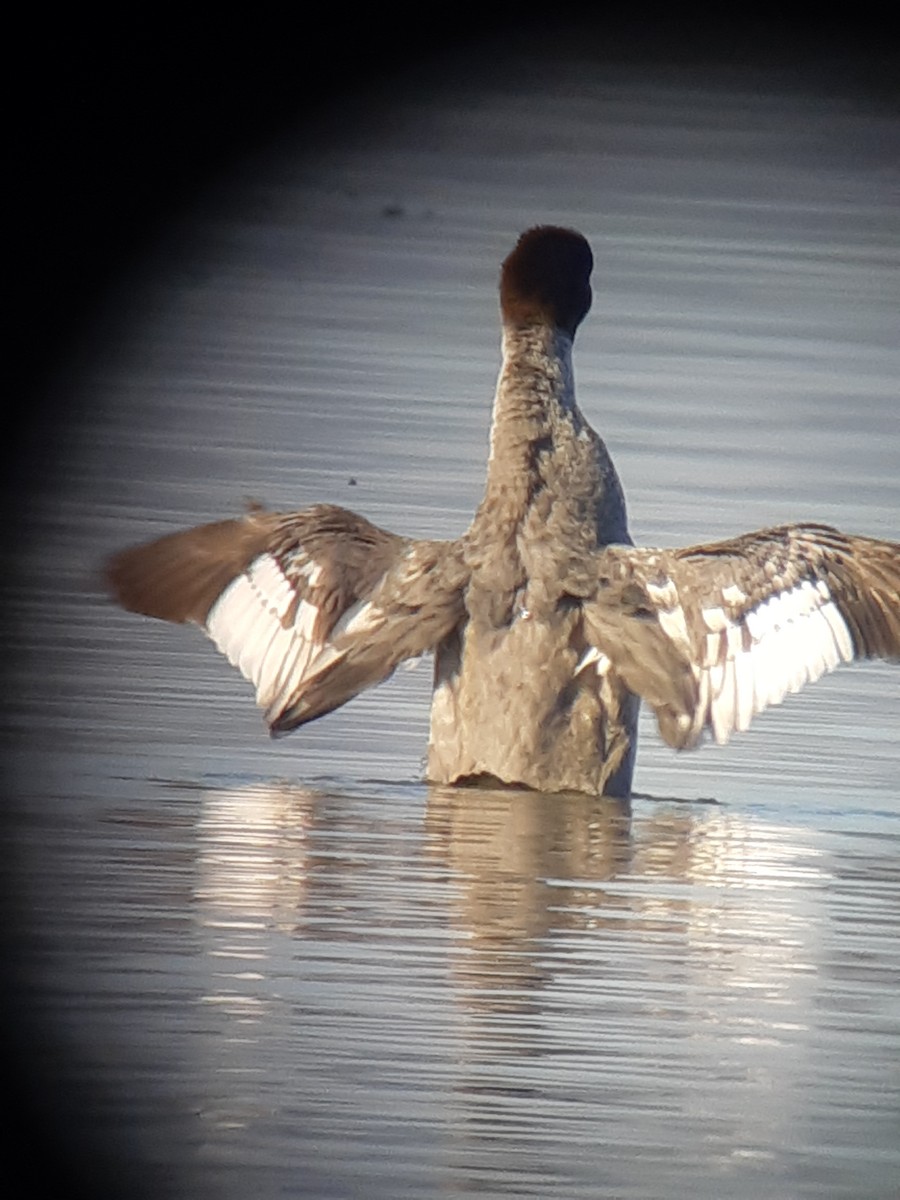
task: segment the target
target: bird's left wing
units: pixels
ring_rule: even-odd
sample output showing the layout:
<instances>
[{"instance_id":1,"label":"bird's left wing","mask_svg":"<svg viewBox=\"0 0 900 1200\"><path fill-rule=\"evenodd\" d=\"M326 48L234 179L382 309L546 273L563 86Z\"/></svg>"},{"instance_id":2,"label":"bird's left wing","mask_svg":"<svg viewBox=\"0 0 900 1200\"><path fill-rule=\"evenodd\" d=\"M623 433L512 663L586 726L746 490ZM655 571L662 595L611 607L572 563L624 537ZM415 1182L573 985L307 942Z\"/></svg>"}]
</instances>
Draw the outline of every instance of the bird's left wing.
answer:
<instances>
[{"instance_id":1,"label":"bird's left wing","mask_svg":"<svg viewBox=\"0 0 900 1200\"><path fill-rule=\"evenodd\" d=\"M243 517L182 531L118 553L106 565L106 580L117 601L129 610L175 622L193 622L201 626L226 657L252 683L272 734L281 734L337 708L365 688L387 679L401 660L421 654L443 639L462 616L462 565L453 543L413 541L397 536L338 506L321 504L295 513L279 514L255 509Z\"/></svg>"}]
</instances>

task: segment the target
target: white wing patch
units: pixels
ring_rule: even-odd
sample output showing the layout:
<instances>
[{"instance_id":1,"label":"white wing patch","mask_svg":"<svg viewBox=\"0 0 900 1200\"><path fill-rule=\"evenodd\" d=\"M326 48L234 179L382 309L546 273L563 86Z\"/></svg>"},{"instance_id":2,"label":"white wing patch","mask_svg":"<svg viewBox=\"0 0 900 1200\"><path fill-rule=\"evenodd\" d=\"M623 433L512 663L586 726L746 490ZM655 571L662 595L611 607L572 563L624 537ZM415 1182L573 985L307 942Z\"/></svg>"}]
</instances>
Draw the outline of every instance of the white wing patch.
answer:
<instances>
[{"instance_id":1,"label":"white wing patch","mask_svg":"<svg viewBox=\"0 0 900 1200\"><path fill-rule=\"evenodd\" d=\"M615 668L625 682L655 705L663 737L677 749L696 746L707 728L719 745L727 742L733 733L747 731L755 715L857 655L849 627L823 578L782 587L747 610L748 594L736 583L726 583L713 592L701 588L699 604L696 586L679 589L673 579L660 571L654 559L646 563L658 572L652 580L640 580L653 612L640 604L636 610L633 635L626 626L604 638L596 628L593 633L603 645L589 645L574 668L576 676L591 666L601 676ZM657 638L661 632L669 644L664 651ZM693 676L693 687L685 686L687 677ZM768 586L779 586L777 576ZM655 625L656 639L648 635Z\"/></svg>"},{"instance_id":2,"label":"white wing patch","mask_svg":"<svg viewBox=\"0 0 900 1200\"><path fill-rule=\"evenodd\" d=\"M574 675L576 676L590 665L595 664L595 669L597 674L602 677L609 671L611 664L610 659L596 647L590 646L583 654L575 668Z\"/></svg>"},{"instance_id":3,"label":"white wing patch","mask_svg":"<svg viewBox=\"0 0 900 1200\"><path fill-rule=\"evenodd\" d=\"M679 600L676 584L666 576L661 582L647 581L644 586L647 593L653 602L661 608L671 609L677 607Z\"/></svg>"},{"instance_id":4,"label":"white wing patch","mask_svg":"<svg viewBox=\"0 0 900 1200\"><path fill-rule=\"evenodd\" d=\"M707 630L704 659L699 668L700 702L693 728L698 736L704 724L709 726L717 743L724 744L734 731L746 731L753 716L840 665L855 658L851 634L824 581L806 582L773 596L737 620L732 620L722 606L705 609L702 614ZM733 599L722 594L726 603Z\"/></svg>"},{"instance_id":5,"label":"white wing patch","mask_svg":"<svg viewBox=\"0 0 900 1200\"><path fill-rule=\"evenodd\" d=\"M289 701L308 674L310 666L323 647L315 640L314 631L319 611L314 604L300 599L275 557L264 553L253 561L245 572L235 578L221 594L209 612L206 631L218 648L255 687L258 706L266 709L267 720L273 720ZM311 584L321 575L321 568L311 562L305 572ZM292 620L290 615L293 607L297 607Z\"/></svg>"},{"instance_id":6,"label":"white wing patch","mask_svg":"<svg viewBox=\"0 0 900 1200\"><path fill-rule=\"evenodd\" d=\"M661 610L656 614L659 624L665 634L682 649L689 651L690 647L690 640L683 608L677 603L674 607Z\"/></svg>"},{"instance_id":7,"label":"white wing patch","mask_svg":"<svg viewBox=\"0 0 900 1200\"><path fill-rule=\"evenodd\" d=\"M361 600L349 607L335 625L331 635L332 639L336 640L344 636L356 636L374 631L383 625L385 615L383 610L371 601Z\"/></svg>"}]
</instances>

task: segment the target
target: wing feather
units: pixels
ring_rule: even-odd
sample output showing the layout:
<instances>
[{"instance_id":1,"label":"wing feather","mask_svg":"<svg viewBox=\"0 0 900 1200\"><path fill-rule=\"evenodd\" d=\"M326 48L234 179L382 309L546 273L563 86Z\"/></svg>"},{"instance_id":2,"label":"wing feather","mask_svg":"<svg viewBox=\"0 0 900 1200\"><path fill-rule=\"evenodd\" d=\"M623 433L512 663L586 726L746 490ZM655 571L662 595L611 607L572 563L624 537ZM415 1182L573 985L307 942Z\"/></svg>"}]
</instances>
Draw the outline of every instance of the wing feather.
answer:
<instances>
[{"instance_id":1,"label":"wing feather","mask_svg":"<svg viewBox=\"0 0 900 1200\"><path fill-rule=\"evenodd\" d=\"M180 532L121 552L107 564L106 580L117 600L128 609L172 621L198 623L232 664L254 685L257 700L273 733L283 733L341 705L363 688L384 680L403 658L423 653L449 632L461 615L462 562L447 543L411 542L379 528L355 514L333 505L319 505L291 515L254 511L244 517Z\"/></svg>"},{"instance_id":2,"label":"wing feather","mask_svg":"<svg viewBox=\"0 0 900 1200\"><path fill-rule=\"evenodd\" d=\"M614 546L598 552L595 562L597 586L583 605L588 662L593 654L606 656L627 685L654 706L663 738L678 749L695 746L707 730L719 744L749 727L754 716L845 662L866 658L900 659L900 544L846 535L828 526L807 524L764 529L729 541L671 551Z\"/></svg>"}]
</instances>

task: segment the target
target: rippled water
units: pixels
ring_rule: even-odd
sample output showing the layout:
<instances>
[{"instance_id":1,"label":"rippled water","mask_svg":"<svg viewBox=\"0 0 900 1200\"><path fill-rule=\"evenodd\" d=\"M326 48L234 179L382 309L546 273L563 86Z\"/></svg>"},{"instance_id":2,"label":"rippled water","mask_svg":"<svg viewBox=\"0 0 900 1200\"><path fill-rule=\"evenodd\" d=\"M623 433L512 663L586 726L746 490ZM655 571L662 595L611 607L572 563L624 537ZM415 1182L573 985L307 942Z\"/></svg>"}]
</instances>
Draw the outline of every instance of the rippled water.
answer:
<instances>
[{"instance_id":1,"label":"rippled water","mask_svg":"<svg viewBox=\"0 0 900 1200\"><path fill-rule=\"evenodd\" d=\"M296 736L270 744L244 685L199 636L115 612L96 590L96 564L123 543L238 510L247 496L283 508L331 499L403 533L455 536L479 500L497 352L496 267L519 230L537 221L570 223L588 234L597 258L594 311L575 346L580 404L608 440L626 485L637 540L670 545L725 535L779 520L817 518L878 536L897 537L900 479L896 124L848 102L743 85L704 90L574 66L530 75L527 92L510 71L466 94L416 99L315 160L282 145L173 231L146 275L115 296L102 353L62 398L83 410L55 479L35 482L28 541L6 603L18 629L5 743L11 772L10 830L18 855L22 1048L47 1105L93 1168L156 1195L346 1197L896 1197L900 1174L900 687L890 667L847 669L771 714L729 748L676 757L645 722L632 811L601 800L428 788L420 782L429 686L427 663Z\"/></svg>"}]
</instances>

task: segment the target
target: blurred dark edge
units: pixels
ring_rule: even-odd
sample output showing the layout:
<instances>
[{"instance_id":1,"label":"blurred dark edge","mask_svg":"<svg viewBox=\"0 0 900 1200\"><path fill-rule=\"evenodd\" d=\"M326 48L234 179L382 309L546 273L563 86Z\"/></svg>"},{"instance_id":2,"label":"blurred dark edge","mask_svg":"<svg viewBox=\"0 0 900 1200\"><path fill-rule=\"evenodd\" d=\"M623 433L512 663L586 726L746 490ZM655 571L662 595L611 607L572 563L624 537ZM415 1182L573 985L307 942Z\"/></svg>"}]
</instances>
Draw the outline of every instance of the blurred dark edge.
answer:
<instances>
[{"instance_id":1,"label":"blurred dark edge","mask_svg":"<svg viewBox=\"0 0 900 1200\"><path fill-rule=\"evenodd\" d=\"M54 13L43 27L21 25L11 55L20 72L10 125L17 120L18 155L8 175L7 196L12 198L11 238L12 384L7 386L3 415L4 489L3 553L7 580L15 578L15 548L29 535L28 498L33 487L50 482L65 453L66 431L80 414L54 408L59 381L75 378L103 341L105 297L136 268L170 221L242 160L288 130L304 129L311 150L342 137L379 104L443 81L462 91L501 63L505 53L578 60L683 72L771 71L783 86L852 96L897 113L900 64L895 35L863 11L852 25L815 13L815 28L787 18L736 25L647 15L639 28L609 19L586 25L526 22L513 9L494 21L458 16L455 27L426 10L392 18L378 6L330 17L319 9L290 10L290 17L261 10L151 16L145 9L130 17ZM184 1180L149 1172L139 1145L99 1147L79 1117L79 1100L29 1071L34 1037L52 1045L54 1031L25 1020L30 1000L15 969L23 927L14 884L9 885L6 928L10 944L3 1017L10 1119L6 1122L8 1184L22 1196L64 1190L68 1197L180 1195ZM16 634L4 627L7 647ZM15 880L14 861L4 875Z\"/></svg>"}]
</instances>

